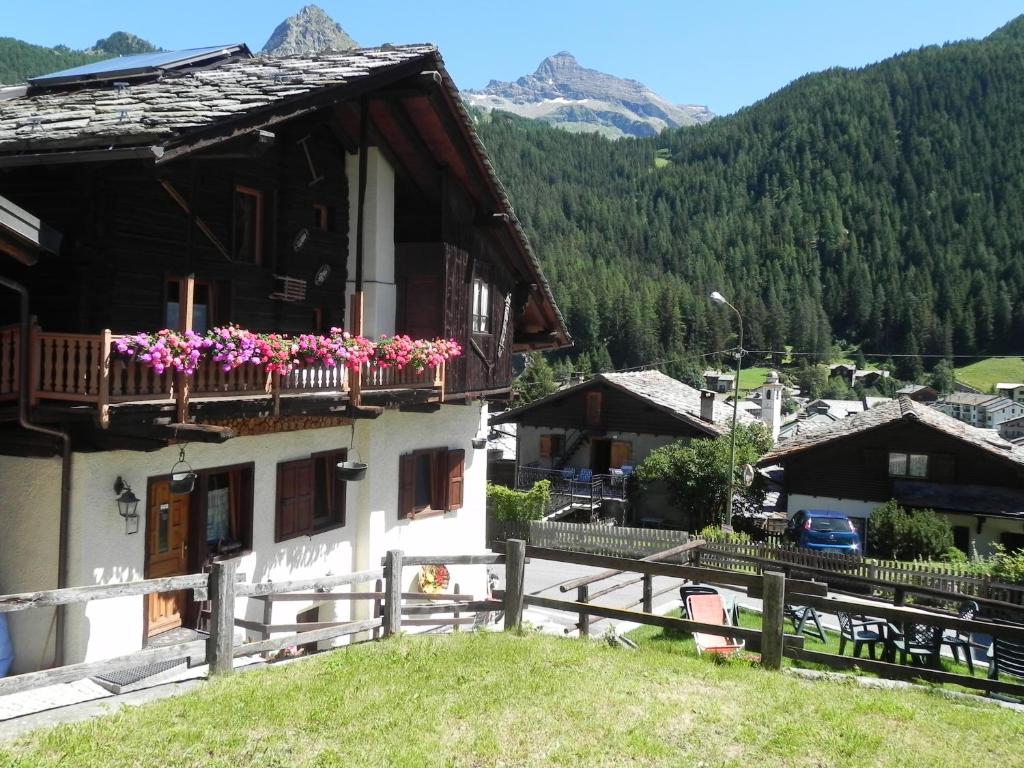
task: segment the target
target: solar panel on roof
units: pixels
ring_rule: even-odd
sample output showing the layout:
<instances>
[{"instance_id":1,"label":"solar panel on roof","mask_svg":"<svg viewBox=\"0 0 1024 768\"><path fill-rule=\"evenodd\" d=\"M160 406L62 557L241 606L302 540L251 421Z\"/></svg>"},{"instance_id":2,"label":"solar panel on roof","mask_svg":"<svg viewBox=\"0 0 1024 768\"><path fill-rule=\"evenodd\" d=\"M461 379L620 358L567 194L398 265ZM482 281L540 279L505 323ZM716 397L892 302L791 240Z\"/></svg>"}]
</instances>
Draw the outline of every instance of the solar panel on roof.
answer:
<instances>
[{"instance_id":1,"label":"solar panel on roof","mask_svg":"<svg viewBox=\"0 0 1024 768\"><path fill-rule=\"evenodd\" d=\"M63 85L93 81L104 81L158 74L192 66L200 66L225 58L237 56L252 57L246 44L229 45L128 55L83 65L28 79L29 84L36 87Z\"/></svg>"}]
</instances>

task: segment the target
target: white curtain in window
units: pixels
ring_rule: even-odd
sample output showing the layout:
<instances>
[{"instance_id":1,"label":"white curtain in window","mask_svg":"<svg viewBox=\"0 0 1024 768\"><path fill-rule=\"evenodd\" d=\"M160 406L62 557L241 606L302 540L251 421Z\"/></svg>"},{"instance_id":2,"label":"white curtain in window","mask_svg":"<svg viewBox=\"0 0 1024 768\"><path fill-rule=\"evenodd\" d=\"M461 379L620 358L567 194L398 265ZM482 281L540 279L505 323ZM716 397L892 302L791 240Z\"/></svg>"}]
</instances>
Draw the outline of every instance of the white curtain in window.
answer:
<instances>
[{"instance_id":1,"label":"white curtain in window","mask_svg":"<svg viewBox=\"0 0 1024 768\"><path fill-rule=\"evenodd\" d=\"M911 454L909 461L909 470L908 474L912 477L923 478L927 476L927 463L928 455Z\"/></svg>"},{"instance_id":2,"label":"white curtain in window","mask_svg":"<svg viewBox=\"0 0 1024 768\"><path fill-rule=\"evenodd\" d=\"M889 474L893 476L907 476L907 454L899 453L889 453Z\"/></svg>"}]
</instances>

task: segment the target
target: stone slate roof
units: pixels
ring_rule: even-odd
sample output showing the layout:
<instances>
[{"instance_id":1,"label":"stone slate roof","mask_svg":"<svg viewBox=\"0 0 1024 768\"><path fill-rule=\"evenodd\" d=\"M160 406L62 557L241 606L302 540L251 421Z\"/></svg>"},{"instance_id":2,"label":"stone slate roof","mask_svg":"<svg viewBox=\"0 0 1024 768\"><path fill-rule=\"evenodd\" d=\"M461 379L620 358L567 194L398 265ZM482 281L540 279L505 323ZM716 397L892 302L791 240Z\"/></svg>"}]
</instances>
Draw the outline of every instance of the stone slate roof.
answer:
<instances>
[{"instance_id":1,"label":"stone slate roof","mask_svg":"<svg viewBox=\"0 0 1024 768\"><path fill-rule=\"evenodd\" d=\"M211 68L180 73L168 73L158 80L131 85L121 90L110 87L90 87L72 91L46 90L0 102L0 152L16 150L37 150L117 144L163 143L190 130L204 127L323 88L350 84L388 68L420 58L432 66L440 57L433 45L410 45L283 57L239 58Z\"/></svg>"},{"instance_id":2,"label":"stone slate roof","mask_svg":"<svg viewBox=\"0 0 1024 768\"><path fill-rule=\"evenodd\" d=\"M733 411L732 407L716 400L713 411L714 424L701 419L701 398L700 391L656 370L635 372L599 374L584 382L559 391L527 405L506 412L491 420L491 424L514 422L523 413L591 386L596 382L603 382L643 400L662 411L711 436L726 434L731 426ZM737 417L738 423L753 423L757 421L741 409Z\"/></svg>"},{"instance_id":3,"label":"stone slate roof","mask_svg":"<svg viewBox=\"0 0 1024 768\"><path fill-rule=\"evenodd\" d=\"M1024 466L1024 450L997 435L995 431L974 427L945 414L927 405L915 402L905 395L895 400L829 424L810 424L803 426L799 432L777 446L762 458L760 465L766 466L783 461L791 455L903 420L916 421L952 437L964 441L988 453Z\"/></svg>"}]
</instances>

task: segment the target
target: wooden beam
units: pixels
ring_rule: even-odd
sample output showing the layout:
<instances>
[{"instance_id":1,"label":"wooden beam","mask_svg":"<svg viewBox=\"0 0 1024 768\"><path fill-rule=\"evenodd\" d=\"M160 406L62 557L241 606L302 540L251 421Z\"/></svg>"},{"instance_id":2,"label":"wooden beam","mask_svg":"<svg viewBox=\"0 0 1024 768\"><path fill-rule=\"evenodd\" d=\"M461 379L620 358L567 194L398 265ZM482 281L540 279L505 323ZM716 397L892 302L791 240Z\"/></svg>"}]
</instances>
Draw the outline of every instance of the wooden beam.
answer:
<instances>
[{"instance_id":1,"label":"wooden beam","mask_svg":"<svg viewBox=\"0 0 1024 768\"><path fill-rule=\"evenodd\" d=\"M219 253L228 261L232 261L229 251L205 222L199 216L194 216L195 223L197 227L207 238ZM161 179L160 184L168 194L182 209L188 215L193 216L191 209L188 203L185 199L172 184L168 179Z\"/></svg>"},{"instance_id":2,"label":"wooden beam","mask_svg":"<svg viewBox=\"0 0 1024 768\"><path fill-rule=\"evenodd\" d=\"M93 600L195 589L206 588L208 578L206 574L187 575L112 584L87 586L23 593L0 595L0 613L14 612L39 607L47 607L88 602Z\"/></svg>"}]
</instances>

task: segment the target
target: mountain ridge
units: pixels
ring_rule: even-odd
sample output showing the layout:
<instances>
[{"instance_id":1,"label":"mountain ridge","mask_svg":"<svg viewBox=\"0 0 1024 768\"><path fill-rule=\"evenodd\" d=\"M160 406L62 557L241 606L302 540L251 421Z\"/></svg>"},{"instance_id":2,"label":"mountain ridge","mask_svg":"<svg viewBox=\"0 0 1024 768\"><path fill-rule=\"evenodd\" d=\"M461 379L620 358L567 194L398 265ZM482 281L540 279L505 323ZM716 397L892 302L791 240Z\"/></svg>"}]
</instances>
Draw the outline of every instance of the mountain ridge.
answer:
<instances>
[{"instance_id":1,"label":"mountain ridge","mask_svg":"<svg viewBox=\"0 0 1024 768\"><path fill-rule=\"evenodd\" d=\"M510 82L492 79L484 89L462 91L463 98L472 106L489 111L495 109L542 121L573 132L598 132L611 138L653 136L663 129L694 125L710 121L714 116L705 105L674 105L639 81L622 78L582 66L569 51L561 51L542 60L534 72Z\"/></svg>"},{"instance_id":2,"label":"mountain ridge","mask_svg":"<svg viewBox=\"0 0 1024 768\"><path fill-rule=\"evenodd\" d=\"M318 5L307 5L280 23L271 34L261 51L265 55L287 55L311 53L327 50L343 51L359 47L356 41L348 35L344 29Z\"/></svg>"}]
</instances>

